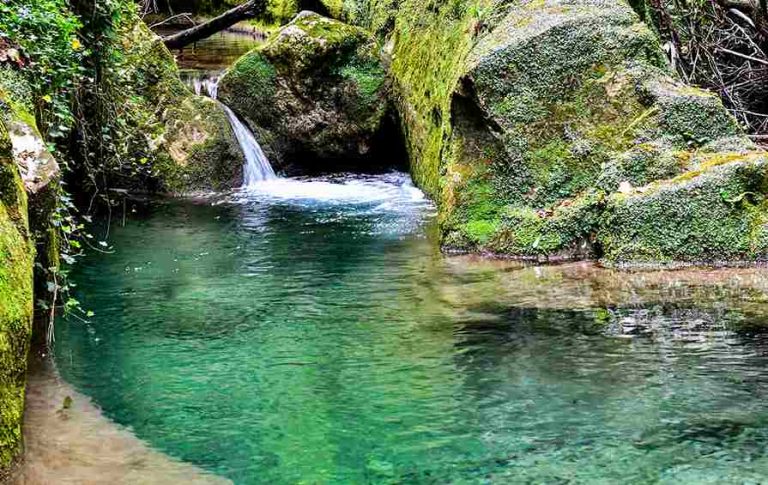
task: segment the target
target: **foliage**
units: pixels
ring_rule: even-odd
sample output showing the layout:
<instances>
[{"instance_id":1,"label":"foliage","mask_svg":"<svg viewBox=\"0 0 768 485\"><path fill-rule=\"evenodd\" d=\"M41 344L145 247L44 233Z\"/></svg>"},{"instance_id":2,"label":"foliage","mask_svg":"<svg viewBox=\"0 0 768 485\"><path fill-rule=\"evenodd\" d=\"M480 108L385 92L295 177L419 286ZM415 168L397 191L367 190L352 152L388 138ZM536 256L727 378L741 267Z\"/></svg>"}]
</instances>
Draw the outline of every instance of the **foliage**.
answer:
<instances>
[{"instance_id":1,"label":"foliage","mask_svg":"<svg viewBox=\"0 0 768 485\"><path fill-rule=\"evenodd\" d=\"M213 15L221 13L241 3L239 0L141 0L142 12L149 13L156 12L170 14L192 13L198 15Z\"/></svg>"},{"instance_id":2,"label":"foliage","mask_svg":"<svg viewBox=\"0 0 768 485\"><path fill-rule=\"evenodd\" d=\"M112 178L126 175L135 176L148 173L148 151L143 134L151 130L148 112L136 108L142 101L131 86L139 81L132 64L134 60L127 56L123 41L125 33L139 21L134 3L123 0L112 0L100 1L87 0L74 3L76 10L85 18L81 32L83 43L88 47L90 55L83 60L89 74L79 86L74 101L74 108L78 125L77 136L72 140L82 179L88 183L89 190L101 194L106 203L108 199L103 193Z\"/></svg>"},{"instance_id":3,"label":"foliage","mask_svg":"<svg viewBox=\"0 0 768 485\"><path fill-rule=\"evenodd\" d=\"M137 174L146 164L144 152L135 148L148 145L140 122L148 116L146 110L135 110L127 85L134 83L132 67L124 54L123 38L124 32L138 21L135 5L129 0L42 0L35 2L11 0L0 5L0 47L19 51L18 59L12 67L24 78L24 89L11 87L5 98L13 100L15 93L30 88L28 99L18 100L25 107L16 110L19 117L31 109L35 118L24 121L39 128L63 171L63 185L46 188L45 194L36 196L35 237L39 245L37 271L43 274L53 298L64 296L64 308L79 308L78 301L66 297L68 288L66 269L59 269L59 249L62 262L73 263L87 245L103 251L90 242L94 237L86 232L84 224L89 218L88 214L78 215L72 196L65 190L67 181L75 193L109 205L113 202L104 194L115 173L126 172ZM49 309L51 299L44 293L37 295L39 308Z\"/></svg>"},{"instance_id":4,"label":"foliage","mask_svg":"<svg viewBox=\"0 0 768 485\"><path fill-rule=\"evenodd\" d=\"M708 0L673 1L669 0L636 0L630 3L657 32L662 39L673 65L687 82L715 91L722 97L727 107L751 133L761 134L768 133L768 24L764 0L759 7L749 2L720 2Z\"/></svg>"},{"instance_id":5,"label":"foliage","mask_svg":"<svg viewBox=\"0 0 768 485\"><path fill-rule=\"evenodd\" d=\"M9 0L0 4L0 40L6 39L20 47L22 58L20 62L29 85L33 88L37 115L42 133L50 140L61 141L70 130L73 120L70 104L71 97L77 85L84 76L82 64L83 58L91 53L85 50L79 37L80 21L69 9L66 0L42 0L31 2L24 0Z\"/></svg>"}]
</instances>

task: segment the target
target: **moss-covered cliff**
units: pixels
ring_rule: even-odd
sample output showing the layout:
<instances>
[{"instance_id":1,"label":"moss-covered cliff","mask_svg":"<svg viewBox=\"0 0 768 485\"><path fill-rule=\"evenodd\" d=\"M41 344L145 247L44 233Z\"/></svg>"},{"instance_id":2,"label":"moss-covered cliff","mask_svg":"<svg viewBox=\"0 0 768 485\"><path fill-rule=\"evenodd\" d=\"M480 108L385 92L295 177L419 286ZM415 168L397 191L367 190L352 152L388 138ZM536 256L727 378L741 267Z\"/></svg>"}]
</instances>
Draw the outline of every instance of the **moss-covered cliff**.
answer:
<instances>
[{"instance_id":1,"label":"moss-covered cliff","mask_svg":"<svg viewBox=\"0 0 768 485\"><path fill-rule=\"evenodd\" d=\"M2 123L0 123L0 209L0 256L2 260L0 267L0 470L9 464L21 447L21 423L23 411L26 361L31 332L33 304L32 286L33 248L29 238L29 231L26 210L26 198L17 169L11 160L9 138Z\"/></svg>"},{"instance_id":2,"label":"moss-covered cliff","mask_svg":"<svg viewBox=\"0 0 768 485\"><path fill-rule=\"evenodd\" d=\"M33 277L34 247L30 232L27 196L19 168L14 159L13 147L8 125L26 122L12 106L21 100L10 98L0 86L0 480L3 475L3 471L12 461L21 448L21 426L24 404L26 361L32 328L33 302Z\"/></svg>"},{"instance_id":3,"label":"moss-covered cliff","mask_svg":"<svg viewBox=\"0 0 768 485\"><path fill-rule=\"evenodd\" d=\"M422 0L382 1L362 1L348 11L350 19L379 33L384 39L415 180L438 201L443 244L447 249L488 252L534 259L601 257L609 264L637 264L683 262L717 262L764 259L767 249L761 237L761 202L764 198L762 154L754 149L716 96L681 84L669 72L656 38L625 2L534 0L513 3L483 0L436 3ZM727 217L728 225L700 224L710 216ZM699 186L708 186L706 203L698 198Z\"/></svg>"}]
</instances>

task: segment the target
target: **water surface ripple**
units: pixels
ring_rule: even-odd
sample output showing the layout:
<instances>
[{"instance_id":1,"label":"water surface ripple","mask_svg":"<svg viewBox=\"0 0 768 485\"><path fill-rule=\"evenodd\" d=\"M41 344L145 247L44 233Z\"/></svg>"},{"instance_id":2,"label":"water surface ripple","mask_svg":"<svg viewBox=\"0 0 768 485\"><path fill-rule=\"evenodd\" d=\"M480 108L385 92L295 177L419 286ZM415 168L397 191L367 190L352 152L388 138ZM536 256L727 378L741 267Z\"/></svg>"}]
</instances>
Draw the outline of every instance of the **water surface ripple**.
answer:
<instances>
[{"instance_id":1,"label":"water surface ripple","mask_svg":"<svg viewBox=\"0 0 768 485\"><path fill-rule=\"evenodd\" d=\"M56 359L63 376L102 407L105 414L163 452L240 483L729 483L762 482L768 474L768 366L768 343L764 334L768 280L764 270L616 273L585 264L543 267L443 256L436 250L434 209L404 174L334 177L318 180L281 180L202 202L165 202L111 232L116 254L88 256L75 275L83 304L97 313L90 323L63 321L58 325Z\"/></svg>"}]
</instances>

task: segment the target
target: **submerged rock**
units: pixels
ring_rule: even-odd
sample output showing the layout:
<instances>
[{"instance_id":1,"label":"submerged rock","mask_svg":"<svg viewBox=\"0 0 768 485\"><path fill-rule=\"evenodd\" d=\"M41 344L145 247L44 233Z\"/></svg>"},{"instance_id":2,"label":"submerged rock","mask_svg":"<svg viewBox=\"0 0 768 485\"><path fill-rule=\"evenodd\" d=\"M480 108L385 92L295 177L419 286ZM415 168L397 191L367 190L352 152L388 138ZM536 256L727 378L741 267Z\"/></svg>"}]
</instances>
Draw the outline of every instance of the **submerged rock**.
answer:
<instances>
[{"instance_id":1,"label":"submerged rock","mask_svg":"<svg viewBox=\"0 0 768 485\"><path fill-rule=\"evenodd\" d=\"M249 122L268 157L281 168L291 171L325 171L333 161L352 162L362 166L375 155L375 145L380 134L387 110L385 71L379 59L376 41L363 30L305 10L271 37L265 45L248 53L226 72L219 85L219 98Z\"/></svg>"},{"instance_id":2,"label":"submerged rock","mask_svg":"<svg viewBox=\"0 0 768 485\"><path fill-rule=\"evenodd\" d=\"M388 33L392 55L391 73L415 180L438 201L443 245L450 250L488 252L540 260L602 257L608 263L742 260L762 259L767 252L760 236L762 201L768 190L762 186L763 170L759 154L715 95L677 82L669 70L657 40L627 4L619 1L559 0L484 3L471 1L435 7L431 2L415 0L388 14L378 2L364 2L372 7L355 21L376 28L388 16L395 16ZM661 208L652 210L661 195L676 191ZM725 201L746 191L754 193L737 204ZM723 224L700 224L711 216L728 218ZM735 167L710 170L705 159ZM706 185L708 203L691 195ZM659 239L658 226L664 226L665 240ZM735 195L717 199L716 194L726 192Z\"/></svg>"}]
</instances>

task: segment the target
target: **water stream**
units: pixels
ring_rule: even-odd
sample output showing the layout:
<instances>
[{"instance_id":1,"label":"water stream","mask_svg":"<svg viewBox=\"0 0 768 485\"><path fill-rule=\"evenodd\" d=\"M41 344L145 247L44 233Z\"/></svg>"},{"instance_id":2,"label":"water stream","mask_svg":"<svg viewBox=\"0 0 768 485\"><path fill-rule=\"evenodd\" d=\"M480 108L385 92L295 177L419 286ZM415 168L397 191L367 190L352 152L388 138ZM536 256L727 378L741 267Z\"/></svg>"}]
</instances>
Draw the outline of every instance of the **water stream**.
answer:
<instances>
[{"instance_id":1,"label":"water stream","mask_svg":"<svg viewBox=\"0 0 768 485\"><path fill-rule=\"evenodd\" d=\"M360 483L761 483L768 474L768 272L764 269L635 273L607 271L589 263L539 267L468 257L446 257L437 250L435 208L403 173L295 179L275 178L252 135L233 113L229 117L254 171L239 190L199 200L163 200L134 212L124 225L111 225L109 238L115 254L92 253L73 269L77 296L95 315L91 319L61 318L56 325L55 361L63 381L51 367L33 369L27 411L27 461L21 483L212 483L230 480L236 484ZM207 77L196 71L188 77L190 86L215 98L215 56L209 56ZM61 406L68 395L75 403L68 409Z\"/></svg>"},{"instance_id":2,"label":"water stream","mask_svg":"<svg viewBox=\"0 0 768 485\"><path fill-rule=\"evenodd\" d=\"M226 105L219 103L226 113L233 131L245 158L245 163L243 169L243 187L252 187L261 182L275 180L277 176L250 128ZM203 76L188 76L187 81L196 94L207 96L218 101L218 86L219 76L208 74Z\"/></svg>"}]
</instances>

